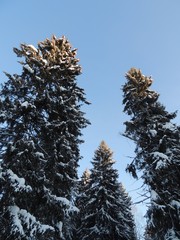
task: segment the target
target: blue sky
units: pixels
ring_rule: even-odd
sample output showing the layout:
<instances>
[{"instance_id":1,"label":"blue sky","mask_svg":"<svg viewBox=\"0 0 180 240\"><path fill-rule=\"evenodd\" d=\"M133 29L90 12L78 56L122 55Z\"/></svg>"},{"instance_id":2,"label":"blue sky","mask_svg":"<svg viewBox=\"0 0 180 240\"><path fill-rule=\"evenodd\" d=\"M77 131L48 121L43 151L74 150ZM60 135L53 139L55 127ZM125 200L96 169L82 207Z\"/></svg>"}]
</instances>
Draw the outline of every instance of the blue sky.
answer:
<instances>
[{"instance_id":1,"label":"blue sky","mask_svg":"<svg viewBox=\"0 0 180 240\"><path fill-rule=\"evenodd\" d=\"M117 162L115 167L119 170L120 181L124 184L135 202L138 198L135 189L140 185L125 172L125 167L130 160L127 156L133 156L134 145L131 141L124 138L119 133L124 131L123 122L129 118L123 113L121 86L125 83L125 73L132 67L140 68L145 75L151 75L154 80L152 88L161 94L160 101L166 105L168 111L174 111L180 109L180 29L180 16L179 12L180 6L180 0L171 1L167 0L110 0L93 0L89 1L79 0L75 1L71 0L33 0L29 1L19 0L14 1L6 0L0 0L0 27L1 31L0 46L0 82L6 81L3 71L11 73L18 73L22 70L17 62L18 60L12 50L13 47L19 47L20 43L34 44L36 47L38 42L50 37L54 34L58 37L65 35L72 44L74 48L78 48L78 57L84 73L79 77L79 86L84 88L88 99L92 104L83 108L87 118L91 121L92 125L83 131L85 143L81 147L81 152L83 159L80 163L79 175L81 175L86 167L91 168L90 162L101 140L105 140L109 146L114 152L114 157ZM179 114L175 121L179 124L180 120Z\"/></svg>"}]
</instances>

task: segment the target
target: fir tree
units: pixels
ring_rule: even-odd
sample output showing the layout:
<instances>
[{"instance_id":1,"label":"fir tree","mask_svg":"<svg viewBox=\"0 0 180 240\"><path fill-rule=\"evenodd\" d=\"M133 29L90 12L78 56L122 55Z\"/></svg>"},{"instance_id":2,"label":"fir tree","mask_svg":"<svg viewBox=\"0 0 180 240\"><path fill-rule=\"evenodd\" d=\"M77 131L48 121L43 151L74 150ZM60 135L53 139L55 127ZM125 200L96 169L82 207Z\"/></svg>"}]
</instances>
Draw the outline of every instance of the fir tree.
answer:
<instances>
[{"instance_id":1,"label":"fir tree","mask_svg":"<svg viewBox=\"0 0 180 240\"><path fill-rule=\"evenodd\" d=\"M156 92L149 89L152 83L152 79L143 75L140 70L133 68L126 74L127 82L123 87L124 97L124 102L125 106L124 111L131 116L130 121L125 122L126 127L125 136L133 140L136 144L136 156L132 162L126 169L135 177L137 177L137 171L141 171L143 181L148 186L150 193L150 206L147 213L147 226L146 233L147 239L160 240L172 240L180 238L179 225L180 227L180 191L179 193L180 186L179 182L180 176L180 147L179 143L180 137L180 127L179 127L171 121L176 117L176 113L168 113L163 105L160 104L158 100L159 95Z\"/></svg>"},{"instance_id":2,"label":"fir tree","mask_svg":"<svg viewBox=\"0 0 180 240\"><path fill-rule=\"evenodd\" d=\"M79 229L78 234L79 239L86 240L102 240L132 240L136 239L134 232L134 224L130 230L130 221L134 222L133 221L133 217L131 220L127 215L127 211L129 211L129 206L125 205L127 203L121 195L121 190L118 181L118 175L117 170L113 169L113 165L115 162L112 157L112 151L108 147L104 141L102 141L98 149L96 150L94 158L92 162L93 166L91 173L90 179L87 185L83 198L84 205L81 211L81 225Z\"/></svg>"},{"instance_id":3,"label":"fir tree","mask_svg":"<svg viewBox=\"0 0 180 240\"><path fill-rule=\"evenodd\" d=\"M39 43L37 48L31 45L21 44L20 49L14 49L17 56L24 59L20 63L22 66L22 74L17 74L11 75L6 73L8 80L3 86L1 91L0 108L0 118L1 128L0 133L1 147L2 171L0 181L2 196L0 200L0 210L1 226L0 239L49 239L71 239L70 214L77 210L72 201L72 194L74 186L77 180L77 172L78 162L80 158L79 144L83 142L80 138L82 128L86 127L89 122L84 118L84 114L80 109L82 104L87 103L83 89L78 87L76 78L81 72L81 68L76 57L76 49L72 49L71 45L65 37L59 39L53 36L51 40L47 39Z\"/></svg>"}]
</instances>

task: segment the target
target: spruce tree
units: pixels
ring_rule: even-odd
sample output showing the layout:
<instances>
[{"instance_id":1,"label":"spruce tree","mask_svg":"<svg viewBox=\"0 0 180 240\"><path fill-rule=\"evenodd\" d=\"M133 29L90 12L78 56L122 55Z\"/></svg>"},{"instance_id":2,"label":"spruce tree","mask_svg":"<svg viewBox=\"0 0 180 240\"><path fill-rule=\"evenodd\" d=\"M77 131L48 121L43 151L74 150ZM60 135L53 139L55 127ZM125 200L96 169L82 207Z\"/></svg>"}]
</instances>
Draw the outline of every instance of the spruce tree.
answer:
<instances>
[{"instance_id":1,"label":"spruce tree","mask_svg":"<svg viewBox=\"0 0 180 240\"><path fill-rule=\"evenodd\" d=\"M168 113L163 105L158 100L159 94L149 88L152 83L151 77L144 76L139 69L132 68L126 75L127 83L123 86L124 98L123 102L125 105L124 111L131 116L131 119L125 123L126 127L125 136L133 140L137 146L135 150L136 156L127 169L133 176L137 178L137 172L141 171L143 181L148 187L150 194L150 206L147 213L147 226L146 233L147 239L160 240L171 240L180 239L180 234L179 230L180 222L180 190L180 147L179 143L180 139L180 127L172 122L176 115L176 113Z\"/></svg>"},{"instance_id":2,"label":"spruce tree","mask_svg":"<svg viewBox=\"0 0 180 240\"><path fill-rule=\"evenodd\" d=\"M102 240L132 240L136 239L134 232L134 224L130 230L130 221L134 222L132 218L127 217L127 211L129 211L129 206L125 205L127 203L121 195L121 191L120 186L118 180L118 175L117 170L112 167L115 162L112 157L113 153L109 148L103 140L99 147L95 152L94 158L92 162L93 166L88 184L87 184L85 192L83 198L84 205L81 211L81 225L79 229L78 234L79 239L84 240Z\"/></svg>"},{"instance_id":3,"label":"spruce tree","mask_svg":"<svg viewBox=\"0 0 180 240\"><path fill-rule=\"evenodd\" d=\"M78 183L78 187L77 185L78 190L77 191L78 193L76 199L76 203L79 210L79 214L81 214L81 212L83 212L84 205L84 201L86 198L86 190L88 189L88 185L90 180L90 172L87 168L83 173L81 178L79 182Z\"/></svg>"},{"instance_id":4,"label":"spruce tree","mask_svg":"<svg viewBox=\"0 0 180 240\"><path fill-rule=\"evenodd\" d=\"M88 103L85 98L84 90L78 86L76 77L81 74L81 68L76 57L76 49L72 49L71 45L65 37L59 38L54 37L39 43L37 48L31 45L21 44L20 49L15 48L14 52L21 58L22 74L17 74L11 75L7 73L8 81L2 86L0 102L0 130L2 169L0 184L2 196L0 200L0 212L1 226L0 239L49 239L71 239L71 214L78 209L74 206L72 196L74 186L77 180L77 172L78 162L81 157L79 150L79 144L83 142L81 139L81 129L87 126L90 123L84 118L84 114L81 110L81 105Z\"/></svg>"},{"instance_id":5,"label":"spruce tree","mask_svg":"<svg viewBox=\"0 0 180 240\"><path fill-rule=\"evenodd\" d=\"M80 228L81 224L81 220L83 216L84 212L84 208L86 199L86 191L88 187L88 184L90 180L90 172L87 168L83 173L79 181L78 180L77 189L76 201L75 202L78 209L78 211L75 215L74 217L75 225L74 235L73 239L75 240L79 240L78 233L78 229Z\"/></svg>"},{"instance_id":6,"label":"spruce tree","mask_svg":"<svg viewBox=\"0 0 180 240\"><path fill-rule=\"evenodd\" d=\"M121 197L120 198L122 202L122 205L126 206L124 207L125 211L123 211L125 219L127 219L126 226L128 233L129 231L129 237L130 235L129 239L134 240L132 239L137 239L136 229L135 224L134 217L132 213L132 202L131 198L124 187L122 183L119 184L120 189L120 193Z\"/></svg>"}]
</instances>

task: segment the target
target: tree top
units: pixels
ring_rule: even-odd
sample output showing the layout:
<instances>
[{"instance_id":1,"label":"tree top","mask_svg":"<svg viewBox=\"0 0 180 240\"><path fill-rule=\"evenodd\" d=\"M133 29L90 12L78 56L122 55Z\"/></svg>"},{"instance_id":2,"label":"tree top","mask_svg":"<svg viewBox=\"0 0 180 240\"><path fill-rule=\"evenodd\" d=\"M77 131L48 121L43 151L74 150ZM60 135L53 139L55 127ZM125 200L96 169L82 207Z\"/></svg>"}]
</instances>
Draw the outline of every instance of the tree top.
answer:
<instances>
[{"instance_id":1,"label":"tree top","mask_svg":"<svg viewBox=\"0 0 180 240\"><path fill-rule=\"evenodd\" d=\"M132 68L125 74L126 78L129 82L128 81L128 86L132 88L131 89L133 88L134 92L134 95L137 96L141 97L144 96L144 98L147 94L147 91L151 85L153 81L151 77L152 76L148 77L142 74L141 70L136 68Z\"/></svg>"}]
</instances>

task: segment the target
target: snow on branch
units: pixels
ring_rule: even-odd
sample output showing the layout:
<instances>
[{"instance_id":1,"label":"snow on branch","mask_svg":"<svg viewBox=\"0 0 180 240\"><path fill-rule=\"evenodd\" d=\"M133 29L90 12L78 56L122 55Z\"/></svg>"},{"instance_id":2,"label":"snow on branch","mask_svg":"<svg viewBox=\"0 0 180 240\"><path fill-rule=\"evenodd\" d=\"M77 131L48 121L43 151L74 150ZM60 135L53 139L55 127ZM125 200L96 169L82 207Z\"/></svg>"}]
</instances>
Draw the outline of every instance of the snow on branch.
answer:
<instances>
[{"instance_id":1,"label":"snow on branch","mask_svg":"<svg viewBox=\"0 0 180 240\"><path fill-rule=\"evenodd\" d=\"M165 129L167 129L171 131L174 131L176 128L175 124L168 122L164 124L163 127Z\"/></svg>"},{"instance_id":2,"label":"snow on branch","mask_svg":"<svg viewBox=\"0 0 180 240\"><path fill-rule=\"evenodd\" d=\"M44 186L44 190L47 194L47 195L49 202L54 203L56 203L62 206L63 204L66 208L66 212L68 213L75 212L79 212L79 209L72 204L73 203L66 198L64 197L58 197L55 195L51 194L49 190L45 187Z\"/></svg>"},{"instance_id":3,"label":"snow on branch","mask_svg":"<svg viewBox=\"0 0 180 240\"><path fill-rule=\"evenodd\" d=\"M170 228L166 234L164 239L167 240L173 240L171 239L175 240L179 240L179 238L176 234L174 229L172 228L171 230Z\"/></svg>"},{"instance_id":4,"label":"snow on branch","mask_svg":"<svg viewBox=\"0 0 180 240\"><path fill-rule=\"evenodd\" d=\"M170 204L171 204L171 206L175 207L179 209L180 209L180 201L172 200Z\"/></svg>"},{"instance_id":5,"label":"snow on branch","mask_svg":"<svg viewBox=\"0 0 180 240\"><path fill-rule=\"evenodd\" d=\"M168 156L163 153L159 152L155 151L157 152L154 152L151 154L155 160L156 164L156 170L163 168L164 168L166 167L168 162L169 162L169 160Z\"/></svg>"},{"instance_id":6,"label":"snow on branch","mask_svg":"<svg viewBox=\"0 0 180 240\"><path fill-rule=\"evenodd\" d=\"M34 70L27 64L23 66L26 70L32 74L34 73Z\"/></svg>"},{"instance_id":7,"label":"snow on branch","mask_svg":"<svg viewBox=\"0 0 180 240\"><path fill-rule=\"evenodd\" d=\"M155 200L159 199L159 195L153 190L151 190L151 200Z\"/></svg>"},{"instance_id":8,"label":"snow on branch","mask_svg":"<svg viewBox=\"0 0 180 240\"><path fill-rule=\"evenodd\" d=\"M36 220L36 218L24 209L21 209L17 206L9 206L9 208L8 209L12 218L12 227L11 231L14 233L17 233L23 236L25 236L25 232L24 227L25 225L26 229L30 231L30 237L33 237L35 233L42 233L42 234L48 230L53 231L54 231L54 228L48 225L41 224L40 222Z\"/></svg>"},{"instance_id":9,"label":"snow on branch","mask_svg":"<svg viewBox=\"0 0 180 240\"><path fill-rule=\"evenodd\" d=\"M25 179L23 178L19 178L15 173L14 174L12 170L8 169L7 172L9 178L11 182L11 187L12 185L15 189L15 192L24 191L28 192L32 191L32 189L30 185L26 185L25 183Z\"/></svg>"},{"instance_id":10,"label":"snow on branch","mask_svg":"<svg viewBox=\"0 0 180 240\"><path fill-rule=\"evenodd\" d=\"M27 45L27 46L36 52L38 52L38 50L32 45Z\"/></svg>"}]
</instances>

